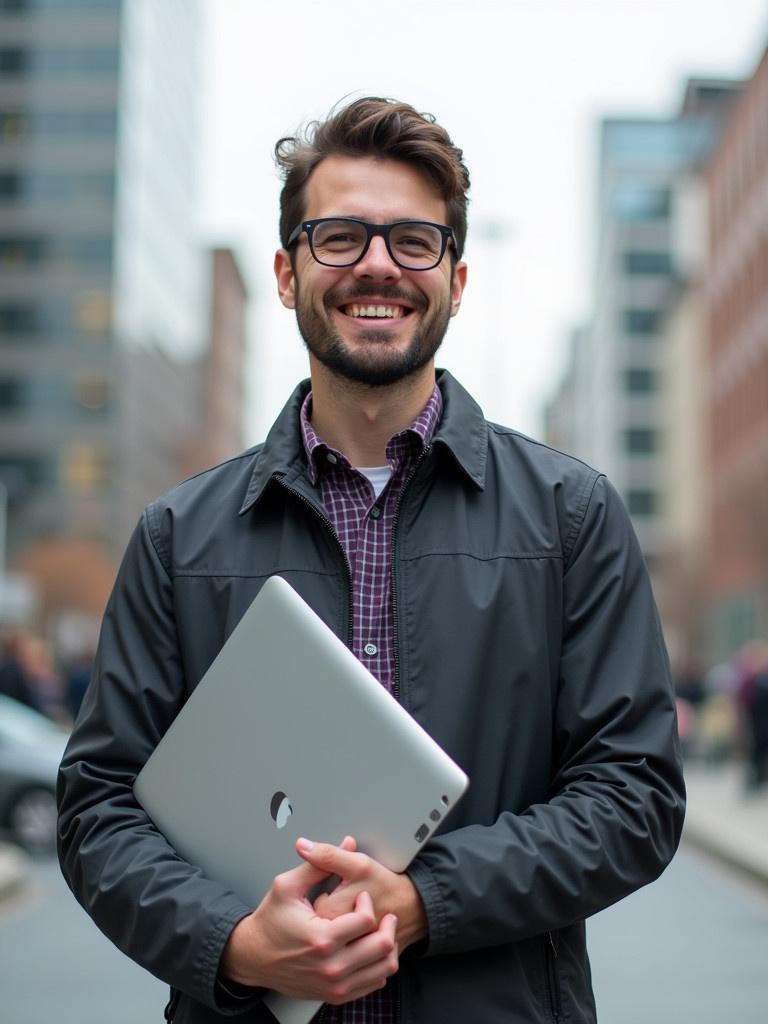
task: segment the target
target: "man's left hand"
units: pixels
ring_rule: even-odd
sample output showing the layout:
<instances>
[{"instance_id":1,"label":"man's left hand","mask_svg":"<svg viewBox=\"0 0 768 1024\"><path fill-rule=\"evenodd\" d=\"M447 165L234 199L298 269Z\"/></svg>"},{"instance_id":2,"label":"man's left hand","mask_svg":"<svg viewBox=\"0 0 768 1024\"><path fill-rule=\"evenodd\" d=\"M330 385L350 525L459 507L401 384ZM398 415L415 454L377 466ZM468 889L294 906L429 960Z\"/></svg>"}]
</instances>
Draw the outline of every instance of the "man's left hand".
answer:
<instances>
[{"instance_id":1,"label":"man's left hand","mask_svg":"<svg viewBox=\"0 0 768 1024\"><path fill-rule=\"evenodd\" d=\"M428 931L425 911L420 895L407 875L393 872L366 854L323 843L315 843L306 839L299 839L296 844L297 853L308 863L328 874L337 876L342 880L332 892L318 896L314 903L315 913L330 919L351 911L359 893L365 891L371 895L379 919L388 913L396 914L398 920L397 937L398 948L401 952L409 945L427 937Z\"/></svg>"}]
</instances>

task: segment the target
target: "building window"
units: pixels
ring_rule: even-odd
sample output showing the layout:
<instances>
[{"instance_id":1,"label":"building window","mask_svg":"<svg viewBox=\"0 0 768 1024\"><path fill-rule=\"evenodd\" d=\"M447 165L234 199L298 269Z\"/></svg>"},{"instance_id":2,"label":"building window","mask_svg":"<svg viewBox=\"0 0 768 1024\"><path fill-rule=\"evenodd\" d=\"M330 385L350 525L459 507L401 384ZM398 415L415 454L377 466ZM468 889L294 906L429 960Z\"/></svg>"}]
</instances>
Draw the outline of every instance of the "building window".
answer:
<instances>
[{"instance_id":1,"label":"building window","mask_svg":"<svg viewBox=\"0 0 768 1024\"><path fill-rule=\"evenodd\" d=\"M652 454L658 451L658 432L652 428L645 428L636 427L627 429L624 433L624 445L625 451L629 454Z\"/></svg>"},{"instance_id":2,"label":"building window","mask_svg":"<svg viewBox=\"0 0 768 1024\"><path fill-rule=\"evenodd\" d=\"M24 238L4 237L0 236L0 266L6 269L11 269L15 267L36 266L43 262L46 247L42 238Z\"/></svg>"},{"instance_id":3,"label":"building window","mask_svg":"<svg viewBox=\"0 0 768 1024\"><path fill-rule=\"evenodd\" d=\"M624 373L624 388L627 393L632 394L650 394L656 392L658 385L658 376L655 370L648 368L640 368L628 368Z\"/></svg>"},{"instance_id":4,"label":"building window","mask_svg":"<svg viewBox=\"0 0 768 1024\"><path fill-rule=\"evenodd\" d=\"M0 335L11 335L34 336L39 334L41 330L41 321L39 308L35 305L25 304L5 304L0 306Z\"/></svg>"},{"instance_id":5,"label":"building window","mask_svg":"<svg viewBox=\"0 0 768 1024\"><path fill-rule=\"evenodd\" d=\"M19 140L27 136L29 132L29 121L25 114L19 111L13 111L5 110L0 112L0 140L10 142Z\"/></svg>"},{"instance_id":6,"label":"building window","mask_svg":"<svg viewBox=\"0 0 768 1024\"><path fill-rule=\"evenodd\" d=\"M23 74L29 69L29 51L18 47L0 47L0 75L14 75Z\"/></svg>"},{"instance_id":7,"label":"building window","mask_svg":"<svg viewBox=\"0 0 768 1024\"><path fill-rule=\"evenodd\" d=\"M4 485L11 501L25 498L31 491L53 483L54 477L52 460L48 456L10 453L5 453L0 456L0 480Z\"/></svg>"},{"instance_id":8,"label":"building window","mask_svg":"<svg viewBox=\"0 0 768 1024\"><path fill-rule=\"evenodd\" d=\"M618 185L613 194L613 211L620 220L633 222L666 219L670 216L671 206L671 192L669 188L654 186L644 183L625 182Z\"/></svg>"},{"instance_id":9,"label":"building window","mask_svg":"<svg viewBox=\"0 0 768 1024\"><path fill-rule=\"evenodd\" d=\"M661 323L661 312L656 309L628 309L623 312L623 324L625 333L636 336L646 336L658 333Z\"/></svg>"},{"instance_id":10,"label":"building window","mask_svg":"<svg viewBox=\"0 0 768 1024\"><path fill-rule=\"evenodd\" d=\"M661 275L666 276L671 274L672 270L671 260L669 252L663 251L628 251L623 254L623 268L625 273L629 275Z\"/></svg>"},{"instance_id":11,"label":"building window","mask_svg":"<svg viewBox=\"0 0 768 1024\"><path fill-rule=\"evenodd\" d=\"M0 412L19 409L23 404L23 384L21 380L17 378L0 378Z\"/></svg>"},{"instance_id":12,"label":"building window","mask_svg":"<svg viewBox=\"0 0 768 1024\"><path fill-rule=\"evenodd\" d=\"M629 490L626 495L626 502L629 513L633 516L648 517L655 515L657 511L658 501L658 497L656 492L649 490Z\"/></svg>"},{"instance_id":13,"label":"building window","mask_svg":"<svg viewBox=\"0 0 768 1024\"><path fill-rule=\"evenodd\" d=\"M22 193L22 178L20 174L8 172L0 172L0 201L8 199L15 199Z\"/></svg>"}]
</instances>

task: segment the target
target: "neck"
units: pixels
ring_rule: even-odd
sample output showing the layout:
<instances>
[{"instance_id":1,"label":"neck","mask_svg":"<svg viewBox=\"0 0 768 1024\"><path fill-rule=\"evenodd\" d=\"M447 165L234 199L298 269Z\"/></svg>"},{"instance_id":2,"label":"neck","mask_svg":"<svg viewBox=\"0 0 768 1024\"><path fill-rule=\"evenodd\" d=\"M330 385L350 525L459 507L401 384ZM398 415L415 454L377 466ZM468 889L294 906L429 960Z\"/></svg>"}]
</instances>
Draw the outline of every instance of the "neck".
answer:
<instances>
[{"instance_id":1,"label":"neck","mask_svg":"<svg viewBox=\"0 0 768 1024\"><path fill-rule=\"evenodd\" d=\"M435 385L435 372L432 363L407 379L388 386L374 387L345 380L330 373L310 356L312 387L312 424L317 433L330 445L343 453L353 466L373 467L386 465L386 446L390 438L410 425L427 403Z\"/></svg>"}]
</instances>

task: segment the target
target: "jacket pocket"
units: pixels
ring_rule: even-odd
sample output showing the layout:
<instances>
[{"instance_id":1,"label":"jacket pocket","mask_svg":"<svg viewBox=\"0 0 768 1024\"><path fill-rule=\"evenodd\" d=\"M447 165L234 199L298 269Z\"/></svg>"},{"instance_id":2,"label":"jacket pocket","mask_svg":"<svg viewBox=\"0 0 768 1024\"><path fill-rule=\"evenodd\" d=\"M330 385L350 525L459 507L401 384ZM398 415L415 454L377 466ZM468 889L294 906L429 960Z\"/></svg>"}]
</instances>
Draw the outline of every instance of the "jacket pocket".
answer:
<instances>
[{"instance_id":1,"label":"jacket pocket","mask_svg":"<svg viewBox=\"0 0 768 1024\"><path fill-rule=\"evenodd\" d=\"M182 991L172 988L170 990L170 998L164 1009L164 1018L166 1022L172 1023L181 997Z\"/></svg>"},{"instance_id":2,"label":"jacket pocket","mask_svg":"<svg viewBox=\"0 0 768 1024\"><path fill-rule=\"evenodd\" d=\"M562 1020L562 998L559 969L559 937L557 932L548 932L543 936L544 944L545 970L548 989L550 1010L555 1024L559 1024Z\"/></svg>"}]
</instances>

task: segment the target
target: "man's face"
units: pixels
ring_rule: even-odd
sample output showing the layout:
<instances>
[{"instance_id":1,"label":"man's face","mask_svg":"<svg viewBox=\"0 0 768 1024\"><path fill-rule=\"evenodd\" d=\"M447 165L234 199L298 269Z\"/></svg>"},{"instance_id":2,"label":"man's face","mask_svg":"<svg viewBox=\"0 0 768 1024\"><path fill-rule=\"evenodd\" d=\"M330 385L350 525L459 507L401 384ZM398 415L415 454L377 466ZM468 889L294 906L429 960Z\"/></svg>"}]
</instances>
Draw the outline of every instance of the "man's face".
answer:
<instances>
[{"instance_id":1,"label":"man's face","mask_svg":"<svg viewBox=\"0 0 768 1024\"><path fill-rule=\"evenodd\" d=\"M352 267L334 268L321 265L313 258L304 232L295 247L293 267L285 249L277 253L275 267L281 300L287 307L295 309L300 332L313 359L337 376L369 385L392 384L430 366L444 336L450 319L458 310L466 277L466 264L453 264L448 250L438 266L428 271L403 270L391 260L382 236L374 236L363 259ZM445 204L426 177L407 164L390 160L335 156L326 158L315 168L307 183L304 219L343 216L357 217L368 222L385 224L404 219L423 220L441 224L446 222ZM368 316L373 308L385 307L385 316Z\"/></svg>"}]
</instances>

